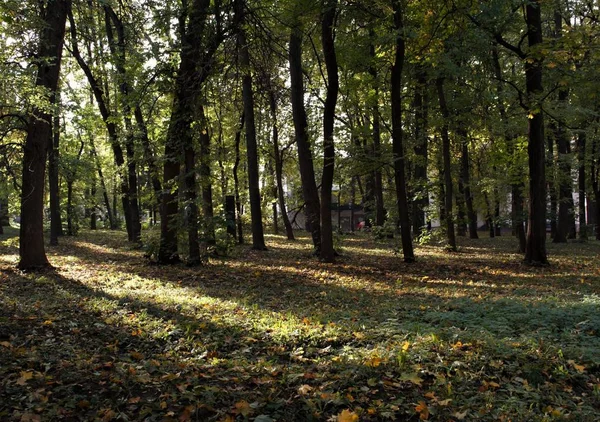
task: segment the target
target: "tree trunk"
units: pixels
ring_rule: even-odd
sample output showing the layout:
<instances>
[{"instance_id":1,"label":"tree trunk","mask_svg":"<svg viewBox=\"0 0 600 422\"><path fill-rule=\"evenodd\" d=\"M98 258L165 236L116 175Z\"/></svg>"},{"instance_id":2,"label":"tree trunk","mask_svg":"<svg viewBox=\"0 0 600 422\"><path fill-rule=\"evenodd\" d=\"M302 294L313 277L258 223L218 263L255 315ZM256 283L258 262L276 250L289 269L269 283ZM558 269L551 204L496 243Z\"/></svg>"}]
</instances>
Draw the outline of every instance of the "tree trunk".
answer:
<instances>
[{"instance_id":1,"label":"tree trunk","mask_svg":"<svg viewBox=\"0 0 600 422\"><path fill-rule=\"evenodd\" d=\"M306 214L309 229L311 233L315 252L318 257L321 253L321 233L319 193L316 184L310 142L307 131L307 120L304 102L304 86L302 68L302 41L303 35L301 26L298 24L291 29L289 48L289 57L292 111L296 142L298 151L298 159L302 184L303 197L306 204Z\"/></svg>"},{"instance_id":2,"label":"tree trunk","mask_svg":"<svg viewBox=\"0 0 600 422\"><path fill-rule=\"evenodd\" d=\"M100 163L95 146L93 136L90 136L90 142L91 152L94 158L95 163L97 170L98 176L103 193L103 197L108 217L111 230L115 230L117 227L114 214L111 208L109 196L104 177Z\"/></svg>"},{"instance_id":3,"label":"tree trunk","mask_svg":"<svg viewBox=\"0 0 600 422\"><path fill-rule=\"evenodd\" d=\"M240 160L240 153L241 131L243 130L245 122L245 115L246 114L242 113L239 127L235 135L235 161L233 169L234 184L235 206L237 215L236 222L237 220L238 243L243 244L244 243L242 218L241 215L242 209L240 193L240 189L238 172Z\"/></svg>"},{"instance_id":4,"label":"tree trunk","mask_svg":"<svg viewBox=\"0 0 600 422\"><path fill-rule=\"evenodd\" d=\"M546 249L546 193L544 147L544 126L542 108L538 103L539 97L543 91L542 80L542 64L539 58L533 56L525 61L526 87L531 115L528 121L528 155L530 184L529 217L525 261L530 264L543 265L548 265ZM534 0L526 5L526 22L529 29L527 35L529 46L534 50L542 41L541 5L539 0Z\"/></svg>"},{"instance_id":5,"label":"tree trunk","mask_svg":"<svg viewBox=\"0 0 600 422\"><path fill-rule=\"evenodd\" d=\"M94 75L88 63L84 60L79 51L76 25L72 13L69 13L69 17L71 37L71 47L73 56L86 76L97 104L108 133L118 174L121 180L120 185L120 191L128 236L131 239L132 233L129 196L129 187L128 178L123 169L125 162L123 151L120 144L118 130L113 116L108 107L109 100L107 88L102 86L101 82ZM116 225L117 206L113 203L114 218Z\"/></svg>"},{"instance_id":6,"label":"tree trunk","mask_svg":"<svg viewBox=\"0 0 600 422\"><path fill-rule=\"evenodd\" d=\"M453 187L451 171L451 155L450 140L448 130L449 112L447 107L444 89L444 79L439 77L436 81L441 113L442 113L443 121L441 130L442 142L442 148L444 175L444 218L446 227L448 246L450 250L455 251L457 250L456 240L454 231L453 210Z\"/></svg>"},{"instance_id":7,"label":"tree trunk","mask_svg":"<svg viewBox=\"0 0 600 422\"><path fill-rule=\"evenodd\" d=\"M201 264L200 248L198 230L198 208L196 203L197 197L195 159L195 153L193 145L189 144L184 147L185 162L184 175L184 180L185 190L184 194L186 215L186 223L188 235L188 258L186 264L189 266L196 266Z\"/></svg>"},{"instance_id":8,"label":"tree trunk","mask_svg":"<svg viewBox=\"0 0 600 422\"><path fill-rule=\"evenodd\" d=\"M249 197L250 204L252 231L253 249L258 250L266 250L262 218L261 200L259 182L258 149L256 135L254 107L254 94L253 92L249 50L244 27L245 21L245 0L236 0L234 3L235 13L238 20L237 35L237 40L239 51L240 64L242 68L242 96L244 105L246 140Z\"/></svg>"},{"instance_id":9,"label":"tree trunk","mask_svg":"<svg viewBox=\"0 0 600 422\"><path fill-rule=\"evenodd\" d=\"M321 260L330 263L335 261L335 253L333 243L332 204L332 191L334 172L335 149L334 144L334 126L335 112L339 88L338 67L333 34L337 5L337 0L322 0L321 23L322 46L327 72L327 90L323 118L323 137L324 159L321 189L321 202L320 206L321 218Z\"/></svg>"},{"instance_id":10,"label":"tree trunk","mask_svg":"<svg viewBox=\"0 0 600 422\"><path fill-rule=\"evenodd\" d=\"M63 235L60 208L59 185L59 153L60 131L60 119L59 112L57 109L53 117L52 131L52 135L49 139L48 154L48 177L50 204L50 217L51 221L50 228L50 245L54 246L58 245L58 237ZM56 97L56 102L60 101Z\"/></svg>"},{"instance_id":11,"label":"tree trunk","mask_svg":"<svg viewBox=\"0 0 600 422\"><path fill-rule=\"evenodd\" d=\"M416 236L420 235L425 227L426 223L425 218L425 210L429 204L427 185L428 143L427 129L428 121L427 74L420 65L417 70L414 105L415 113L415 140L414 151L415 155L414 166L413 188L416 194L413 203L413 231Z\"/></svg>"},{"instance_id":12,"label":"tree trunk","mask_svg":"<svg viewBox=\"0 0 600 422\"><path fill-rule=\"evenodd\" d=\"M457 215L456 234L462 237L466 236L467 228L467 219L465 209L465 191L463 182L462 178L459 177L457 185L458 185L458 194L455 199L457 211Z\"/></svg>"},{"instance_id":13,"label":"tree trunk","mask_svg":"<svg viewBox=\"0 0 600 422\"><path fill-rule=\"evenodd\" d=\"M470 163L468 143L468 135L465 130L459 129L457 132L461 140L461 177L463 185L465 202L466 206L469 235L471 239L478 239L477 226L477 214L474 208L473 200L473 196L471 188L470 169Z\"/></svg>"},{"instance_id":14,"label":"tree trunk","mask_svg":"<svg viewBox=\"0 0 600 422\"><path fill-rule=\"evenodd\" d=\"M294 240L295 238L292 226L288 217L286 208L284 191L283 186L283 158L279 146L279 129L277 111L277 103L273 87L270 87L269 98L273 124L272 132L273 146L273 152L275 164L275 173L277 197L288 241L289 240Z\"/></svg>"},{"instance_id":15,"label":"tree trunk","mask_svg":"<svg viewBox=\"0 0 600 422\"><path fill-rule=\"evenodd\" d=\"M0 227L7 226L11 225L10 224L10 220L8 206L9 208L9 201L8 196L9 195L5 194L4 195L0 195Z\"/></svg>"},{"instance_id":16,"label":"tree trunk","mask_svg":"<svg viewBox=\"0 0 600 422\"><path fill-rule=\"evenodd\" d=\"M374 99L371 107L372 117L373 158L376 166L373 175L373 191L375 203L375 226L382 226L385 221L385 211L383 193L381 143L381 125L379 111L379 88L378 73L375 61L376 60L375 41L375 32L371 28L369 32L370 42L369 50L371 63L369 67L369 72L372 78L372 84L374 92Z\"/></svg>"},{"instance_id":17,"label":"tree trunk","mask_svg":"<svg viewBox=\"0 0 600 422\"><path fill-rule=\"evenodd\" d=\"M511 209L512 225L514 233L518 240L519 250L520 253L525 253L526 243L526 238L524 224L524 217L523 196L522 192L524 188L523 177L521 168L514 162L516 155L516 147L517 137L512 134L508 133L506 126L503 130L507 145L507 151L513 161L510 169L511 183ZM508 117L504 106L503 95L503 87L502 82L497 83L498 105L500 116L504 125L508 123ZM497 47L492 50L492 55L496 79L501 82L502 76Z\"/></svg>"},{"instance_id":18,"label":"tree trunk","mask_svg":"<svg viewBox=\"0 0 600 422\"><path fill-rule=\"evenodd\" d=\"M211 164L210 135L208 121L203 106L199 106L199 118L201 125L199 138L200 142L200 165L199 169L202 197L202 208L204 224L204 237L208 245L214 245L216 241L213 202L212 187Z\"/></svg>"},{"instance_id":19,"label":"tree trunk","mask_svg":"<svg viewBox=\"0 0 600 422\"><path fill-rule=\"evenodd\" d=\"M403 143L402 114L402 76L405 54L405 47L402 6L400 0L392 0L392 4L394 15L394 25L397 32L396 36L395 51L395 59L391 71L391 102L392 124L392 148L394 164L394 177L396 188L396 196L400 227L401 231L402 249L405 262L414 262L415 260L413 249L408 204L406 191L405 168L405 159Z\"/></svg>"},{"instance_id":20,"label":"tree trunk","mask_svg":"<svg viewBox=\"0 0 600 422\"><path fill-rule=\"evenodd\" d=\"M178 228L177 219L179 210L176 189L182 161L184 147L193 143L191 128L201 88L211 69L212 57L220 43L220 32L213 33L208 41L203 42L207 21L210 16L209 9L211 5L208 0L194 0L190 6L187 26L182 16L181 35L181 59L175 85L172 110L165 145L163 172L163 193L161 201L161 237L158 256L158 263L169 264L179 262L177 239ZM208 44L208 51L203 49Z\"/></svg>"},{"instance_id":21,"label":"tree trunk","mask_svg":"<svg viewBox=\"0 0 600 422\"><path fill-rule=\"evenodd\" d=\"M43 222L44 190L47 150L52 135L51 126L51 114L42 108L34 107L27 129L27 136L24 144L21 203L21 217L19 254L20 258L18 267L23 270L50 266L45 253L43 234ZM50 102L53 103L58 85L67 15L71 4L69 0L56 0L52 6L46 9L43 28L40 32L38 57L48 60L39 64L36 82L36 86L46 89L50 94Z\"/></svg>"},{"instance_id":22,"label":"tree trunk","mask_svg":"<svg viewBox=\"0 0 600 422\"><path fill-rule=\"evenodd\" d=\"M579 216L579 240L588 240L586 218L586 179L585 163L586 155L585 151L586 145L586 134L582 130L578 136L577 146L578 164L578 197L579 202L578 206Z\"/></svg>"}]
</instances>

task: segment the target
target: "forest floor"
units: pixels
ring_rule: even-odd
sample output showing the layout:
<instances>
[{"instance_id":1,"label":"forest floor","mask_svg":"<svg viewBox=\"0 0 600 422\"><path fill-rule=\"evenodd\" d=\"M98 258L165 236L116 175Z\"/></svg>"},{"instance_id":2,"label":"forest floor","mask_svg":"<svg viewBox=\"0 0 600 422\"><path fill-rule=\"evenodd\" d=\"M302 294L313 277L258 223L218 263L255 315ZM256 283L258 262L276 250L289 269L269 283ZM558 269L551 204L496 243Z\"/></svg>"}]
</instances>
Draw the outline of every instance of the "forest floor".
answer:
<instances>
[{"instance_id":1,"label":"forest floor","mask_svg":"<svg viewBox=\"0 0 600 422\"><path fill-rule=\"evenodd\" d=\"M141 251L131 249L123 232L85 231L78 237L60 239L61 246L47 249L55 271L39 274L16 271L18 238L14 228L0 238L0 420L35 421L57 420L234 421L368 421L372 420L491 421L598 421L600 410L600 241L548 246L551 267L538 269L523 264L511 236L476 240L459 238L460 252L448 254L440 244L416 247L417 263L406 264L394 252L394 242L376 242L368 234L344 235L337 264L321 264L312 256L307 237L291 243L280 236L267 236L269 252L252 251L249 246L238 246L230 257L215 259L200 268L149 266Z\"/></svg>"}]
</instances>

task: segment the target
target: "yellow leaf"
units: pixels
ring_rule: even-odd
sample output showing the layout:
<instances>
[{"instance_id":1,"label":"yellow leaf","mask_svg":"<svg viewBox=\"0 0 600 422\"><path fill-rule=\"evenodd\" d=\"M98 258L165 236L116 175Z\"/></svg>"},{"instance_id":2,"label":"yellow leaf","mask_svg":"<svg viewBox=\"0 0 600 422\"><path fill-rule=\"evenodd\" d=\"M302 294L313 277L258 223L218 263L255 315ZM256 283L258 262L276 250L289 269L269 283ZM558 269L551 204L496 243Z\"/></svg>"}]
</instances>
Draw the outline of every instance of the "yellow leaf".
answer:
<instances>
[{"instance_id":1,"label":"yellow leaf","mask_svg":"<svg viewBox=\"0 0 600 422\"><path fill-rule=\"evenodd\" d=\"M382 362L382 358L381 358L377 356L373 356L368 358L365 360L365 365L371 367L378 367Z\"/></svg>"},{"instance_id":2,"label":"yellow leaf","mask_svg":"<svg viewBox=\"0 0 600 422\"><path fill-rule=\"evenodd\" d=\"M166 401L162 401L161 403L160 401L160 408L163 409L163 410L167 408L167 404Z\"/></svg>"},{"instance_id":3,"label":"yellow leaf","mask_svg":"<svg viewBox=\"0 0 600 422\"><path fill-rule=\"evenodd\" d=\"M355 422L359 421L359 417L356 413L346 409L341 412L337 417L337 422Z\"/></svg>"},{"instance_id":4,"label":"yellow leaf","mask_svg":"<svg viewBox=\"0 0 600 422\"><path fill-rule=\"evenodd\" d=\"M414 384L420 386L424 380L415 372L412 373L405 373L401 375L400 380L404 381L408 381Z\"/></svg>"},{"instance_id":5,"label":"yellow leaf","mask_svg":"<svg viewBox=\"0 0 600 422\"><path fill-rule=\"evenodd\" d=\"M0 342L0 346L7 347L5 348L9 348L11 347L11 343L7 341L2 341L4 342Z\"/></svg>"},{"instance_id":6,"label":"yellow leaf","mask_svg":"<svg viewBox=\"0 0 600 422\"><path fill-rule=\"evenodd\" d=\"M443 406L448 406L452 400L453 399L448 399L444 400L440 401L439 400L438 405Z\"/></svg>"},{"instance_id":7,"label":"yellow leaf","mask_svg":"<svg viewBox=\"0 0 600 422\"><path fill-rule=\"evenodd\" d=\"M130 352L130 356L134 359L136 360L140 360L144 359L144 355L141 353L134 351L135 352Z\"/></svg>"},{"instance_id":8,"label":"yellow leaf","mask_svg":"<svg viewBox=\"0 0 600 422\"><path fill-rule=\"evenodd\" d=\"M402 344L402 351L406 352L410 348L411 344L410 342L406 341Z\"/></svg>"},{"instance_id":9,"label":"yellow leaf","mask_svg":"<svg viewBox=\"0 0 600 422\"><path fill-rule=\"evenodd\" d=\"M33 376L33 372L31 371L21 371L20 374L20 378L15 383L22 386L25 385L27 381L31 379Z\"/></svg>"},{"instance_id":10,"label":"yellow leaf","mask_svg":"<svg viewBox=\"0 0 600 422\"><path fill-rule=\"evenodd\" d=\"M54 323L50 320L45 320L47 321L44 321L42 325L46 326L50 326Z\"/></svg>"},{"instance_id":11,"label":"yellow leaf","mask_svg":"<svg viewBox=\"0 0 600 422\"><path fill-rule=\"evenodd\" d=\"M425 394L425 397L432 400L437 401L437 398L434 392L429 392Z\"/></svg>"},{"instance_id":12,"label":"yellow leaf","mask_svg":"<svg viewBox=\"0 0 600 422\"><path fill-rule=\"evenodd\" d=\"M427 420L429 417L429 410L427 404L423 401L419 401L419 402L415 408L415 412L419 413L419 419L422 420Z\"/></svg>"},{"instance_id":13,"label":"yellow leaf","mask_svg":"<svg viewBox=\"0 0 600 422\"><path fill-rule=\"evenodd\" d=\"M250 406L248 402L244 400L238 402L234 405L238 413L245 417L246 417L251 414L253 410Z\"/></svg>"}]
</instances>

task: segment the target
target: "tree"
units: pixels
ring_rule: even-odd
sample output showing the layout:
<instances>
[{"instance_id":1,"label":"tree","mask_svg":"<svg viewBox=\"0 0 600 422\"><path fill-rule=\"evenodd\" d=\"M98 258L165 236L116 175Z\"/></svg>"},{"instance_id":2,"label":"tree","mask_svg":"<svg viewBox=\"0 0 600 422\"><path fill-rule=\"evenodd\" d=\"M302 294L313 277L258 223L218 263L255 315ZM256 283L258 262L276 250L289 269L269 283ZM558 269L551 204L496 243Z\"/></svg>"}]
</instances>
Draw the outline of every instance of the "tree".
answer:
<instances>
[{"instance_id":1,"label":"tree","mask_svg":"<svg viewBox=\"0 0 600 422\"><path fill-rule=\"evenodd\" d=\"M52 135L51 125L52 113L40 103L32 111L27 130L27 135L24 146L21 203L20 247L19 252L20 260L18 265L20 269L26 270L49 266L45 251L43 236L44 185L48 143ZM71 5L70 0L55 0L42 3L40 13L43 24L39 31L39 40L38 55L39 59L36 86L45 90L50 104L54 103L59 79L67 15Z\"/></svg>"},{"instance_id":2,"label":"tree","mask_svg":"<svg viewBox=\"0 0 600 422\"><path fill-rule=\"evenodd\" d=\"M322 47L327 70L327 93L324 108L323 121L324 157L321 190L321 202L320 206L321 220L321 259L326 262L332 262L336 259L333 244L333 234L331 210L332 206L332 189L334 174L335 156L334 137L334 122L337 99L339 89L338 68L334 40L333 28L337 7L337 0L323 0L321 14L321 29Z\"/></svg>"},{"instance_id":3,"label":"tree","mask_svg":"<svg viewBox=\"0 0 600 422\"><path fill-rule=\"evenodd\" d=\"M395 41L395 58L391 72L391 95L393 152L394 166L394 177L396 188L396 197L402 241L402 249L405 262L413 262L415 259L413 251L406 189L405 170L405 156L403 142L402 115L402 105L401 101L402 89L402 72L404 63L405 47L402 7L400 0L392 0L394 28L396 32Z\"/></svg>"}]
</instances>

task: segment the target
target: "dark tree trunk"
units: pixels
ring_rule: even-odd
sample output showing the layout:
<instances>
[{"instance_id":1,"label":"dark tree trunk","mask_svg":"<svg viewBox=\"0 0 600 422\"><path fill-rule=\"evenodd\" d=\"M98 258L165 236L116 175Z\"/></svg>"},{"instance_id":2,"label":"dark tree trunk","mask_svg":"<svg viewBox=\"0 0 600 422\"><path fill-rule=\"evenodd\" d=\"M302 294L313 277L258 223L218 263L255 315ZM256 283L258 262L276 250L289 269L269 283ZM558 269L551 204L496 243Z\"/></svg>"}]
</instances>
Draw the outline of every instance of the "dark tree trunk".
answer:
<instances>
[{"instance_id":1,"label":"dark tree trunk","mask_svg":"<svg viewBox=\"0 0 600 422\"><path fill-rule=\"evenodd\" d=\"M266 250L263 227L260 190L259 183L258 149L256 135L254 107L254 94L253 92L249 50L244 27L245 21L245 0L235 0L235 13L238 20L237 35L240 63L243 72L242 81L242 96L244 105L246 140L249 197L250 204L252 231L253 249L258 250Z\"/></svg>"},{"instance_id":2,"label":"dark tree trunk","mask_svg":"<svg viewBox=\"0 0 600 422\"><path fill-rule=\"evenodd\" d=\"M134 109L134 115L142 146L145 160L147 165L151 180L152 187L154 192L154 200L152 208L156 206L160 206L160 199L162 191L162 186L159 175L159 170L156 162L156 158L152 150L149 139L147 126L140 107L136 106Z\"/></svg>"},{"instance_id":3,"label":"dark tree trunk","mask_svg":"<svg viewBox=\"0 0 600 422\"><path fill-rule=\"evenodd\" d=\"M379 111L379 88L378 73L375 61L376 60L375 41L375 33L372 29L368 32L371 40L369 50L371 63L369 67L369 72L372 78L373 89L375 93L374 97L374 101L371 108L372 116L373 157L376 167L373 173L373 191L375 203L375 226L383 226L386 217L385 212L383 193L382 168L381 139L381 125Z\"/></svg>"},{"instance_id":4,"label":"dark tree trunk","mask_svg":"<svg viewBox=\"0 0 600 422\"><path fill-rule=\"evenodd\" d=\"M72 54L75 59L86 76L92 91L108 133L114 157L115 164L121 180L120 185L120 191L126 226L129 239L132 235L130 210L128 178L123 169L125 162L123 151L119 141L119 136L114 117L109 110L108 106L109 100L108 95L108 91L94 75L90 67L81 55L78 46L77 31L73 15L70 13L68 14L70 25ZM117 208L116 204L113 204L114 218L116 223Z\"/></svg>"},{"instance_id":5,"label":"dark tree trunk","mask_svg":"<svg viewBox=\"0 0 600 422\"><path fill-rule=\"evenodd\" d=\"M428 183L427 176L428 152L428 138L427 134L428 116L427 79L427 74L423 68L419 67L417 71L414 105L415 113L415 140L414 151L415 155L414 166L413 188L416 194L413 203L413 231L415 235L421 234L426 225L425 216L425 210L429 204L428 192L427 187Z\"/></svg>"},{"instance_id":6,"label":"dark tree trunk","mask_svg":"<svg viewBox=\"0 0 600 422\"><path fill-rule=\"evenodd\" d=\"M50 228L50 245L54 246L58 245L58 237L63 235L60 207L59 186L59 153L60 131L60 117L57 110L53 117L52 131L53 133L49 139L48 154L48 177L50 204L50 217L51 221Z\"/></svg>"},{"instance_id":7,"label":"dark tree trunk","mask_svg":"<svg viewBox=\"0 0 600 422\"><path fill-rule=\"evenodd\" d=\"M199 110L201 126L200 134L199 138L200 142L200 169L199 167L202 197L202 208L204 223L204 237L208 245L214 245L216 241L214 218L213 198L212 191L211 162L210 135L208 121L204 111L204 107L200 106Z\"/></svg>"},{"instance_id":8,"label":"dark tree trunk","mask_svg":"<svg viewBox=\"0 0 600 422\"><path fill-rule=\"evenodd\" d=\"M188 21L186 26L184 18L180 19L181 23L181 59L175 85L173 103L165 147L163 170L163 193L161 201L161 237L158 258L158 263L169 264L179 262L179 257L177 243L178 226L177 219L179 209L177 193L175 191L182 161L184 146L193 144L191 128L201 88L211 69L212 58L220 43L222 34L218 31L214 33L205 41L207 21L210 17L209 9L212 3L207 0L193 0L190 6Z\"/></svg>"},{"instance_id":9,"label":"dark tree trunk","mask_svg":"<svg viewBox=\"0 0 600 422\"><path fill-rule=\"evenodd\" d=\"M468 135L465 130L459 130L457 132L461 140L461 178L463 185L467 216L469 235L471 239L478 239L477 228L477 214L474 208L473 199L473 195L471 190L470 167L470 163L468 143Z\"/></svg>"},{"instance_id":10,"label":"dark tree trunk","mask_svg":"<svg viewBox=\"0 0 600 422\"><path fill-rule=\"evenodd\" d=\"M494 225L495 235L497 236L501 236L500 214L500 210L499 193L497 189L495 189L494 194L494 203L495 207L494 218Z\"/></svg>"},{"instance_id":11,"label":"dark tree trunk","mask_svg":"<svg viewBox=\"0 0 600 422\"><path fill-rule=\"evenodd\" d=\"M451 155L450 140L448 130L449 112L447 107L444 89L444 78L437 78L436 83L443 121L441 129L444 176L444 217L447 234L448 247L453 251L457 250L456 240L454 231L453 210L453 187L451 171Z\"/></svg>"},{"instance_id":12,"label":"dark tree trunk","mask_svg":"<svg viewBox=\"0 0 600 422\"><path fill-rule=\"evenodd\" d=\"M91 136L90 141L91 153L94 159L97 170L98 176L103 193L103 197L111 230L115 230L117 227L114 214L111 208L109 196L104 177L100 163L95 146L93 136Z\"/></svg>"},{"instance_id":13,"label":"dark tree trunk","mask_svg":"<svg viewBox=\"0 0 600 422\"><path fill-rule=\"evenodd\" d=\"M237 215L236 222L237 220L238 243L243 244L244 243L242 217L241 218L242 209L240 193L240 188L238 172L240 161L240 153L241 131L243 130L245 121L245 116L242 112L241 118L240 125L235 135L235 161L233 169L234 186L235 204L236 211Z\"/></svg>"},{"instance_id":14,"label":"dark tree trunk","mask_svg":"<svg viewBox=\"0 0 600 422\"><path fill-rule=\"evenodd\" d=\"M578 164L578 190L579 202L578 206L579 216L579 240L588 240L586 218L586 176L585 165L586 155L585 151L586 145L586 134L582 130L578 136L577 146Z\"/></svg>"},{"instance_id":15,"label":"dark tree trunk","mask_svg":"<svg viewBox=\"0 0 600 422\"><path fill-rule=\"evenodd\" d=\"M192 144L184 146L184 158L185 162L184 177L185 192L184 193L186 221L188 236L188 246L189 252L186 264L189 266L196 266L201 264L200 248L198 230L198 209L196 201L197 199L196 178L195 159L195 152Z\"/></svg>"},{"instance_id":16,"label":"dark tree trunk","mask_svg":"<svg viewBox=\"0 0 600 422\"><path fill-rule=\"evenodd\" d=\"M0 227L7 226L11 225L10 224L9 211L8 212L9 202L8 195L3 195L1 196L0 197Z\"/></svg>"},{"instance_id":17,"label":"dark tree trunk","mask_svg":"<svg viewBox=\"0 0 600 422\"><path fill-rule=\"evenodd\" d=\"M495 237L495 233L493 221L491 204L489 198L485 192L484 194L484 198L486 205L486 224L490 238L494 238Z\"/></svg>"},{"instance_id":18,"label":"dark tree trunk","mask_svg":"<svg viewBox=\"0 0 600 422\"><path fill-rule=\"evenodd\" d=\"M23 270L50 266L46 256L43 235L43 216L45 175L48 144L52 136L51 123L52 116L48 111L34 107L27 129L27 136L24 144L21 203L21 215L19 259L18 267ZM50 94L51 104L56 94L59 78L67 15L71 4L69 0L56 0L52 6L46 8L43 18L44 24L40 34L38 57L48 60L39 64L36 81L36 86L46 89Z\"/></svg>"},{"instance_id":19,"label":"dark tree trunk","mask_svg":"<svg viewBox=\"0 0 600 422\"><path fill-rule=\"evenodd\" d=\"M525 61L526 85L531 116L528 120L529 127L528 134L528 153L530 186L529 215L525 261L531 264L544 265L548 264L546 249L546 192L544 148L544 129L543 114L534 97L539 97L543 91L542 80L542 64L539 58L533 56ZM542 43L541 5L539 0L534 0L526 5L526 22L529 29L527 35L529 46L535 50L536 46Z\"/></svg>"},{"instance_id":20,"label":"dark tree trunk","mask_svg":"<svg viewBox=\"0 0 600 422\"><path fill-rule=\"evenodd\" d=\"M559 186L557 229L556 234L552 243L566 243L572 225L571 218L574 214L573 188L572 187L571 165L569 159L570 151L569 144L569 140L563 123L559 121L555 127L555 136L558 153L558 188ZM560 104L565 104L568 98L568 92L565 90L560 90L558 96Z\"/></svg>"},{"instance_id":21,"label":"dark tree trunk","mask_svg":"<svg viewBox=\"0 0 600 422\"><path fill-rule=\"evenodd\" d=\"M321 22L322 46L327 72L327 93L324 107L323 124L323 135L324 159L321 189L321 202L320 206L321 218L321 259L325 262L335 262L335 253L333 243L332 202L332 188L333 184L335 152L334 145L334 125L335 111L339 88L338 67L333 34L337 5L337 0L322 0Z\"/></svg>"},{"instance_id":22,"label":"dark tree trunk","mask_svg":"<svg viewBox=\"0 0 600 422\"><path fill-rule=\"evenodd\" d=\"M304 86L302 68L302 29L299 24L291 29L289 48L289 56L292 110L295 136L298 152L298 159L302 183L303 198L306 204L306 213L308 225L310 230L316 255L321 256L321 233L319 193L316 184L310 142L307 131L307 120L304 102Z\"/></svg>"},{"instance_id":23,"label":"dark tree trunk","mask_svg":"<svg viewBox=\"0 0 600 422\"><path fill-rule=\"evenodd\" d=\"M135 157L134 142L135 138L134 131L131 119L130 92L130 85L125 67L126 57L126 47L125 30L122 22L110 6L104 5L105 17L105 26L108 38L108 42L118 75L119 89L121 96L120 102L124 118L126 137L127 177L127 192L123 199L124 203L124 210L127 226L129 241L139 244L141 243L141 221L138 194L137 162ZM117 38L115 39L113 32L113 24L117 33Z\"/></svg>"},{"instance_id":24,"label":"dark tree trunk","mask_svg":"<svg viewBox=\"0 0 600 422\"><path fill-rule=\"evenodd\" d=\"M351 191L350 212L350 228L352 233L354 233L355 229L355 212L356 190L356 177L352 177L351 187Z\"/></svg>"},{"instance_id":25,"label":"dark tree trunk","mask_svg":"<svg viewBox=\"0 0 600 422\"><path fill-rule=\"evenodd\" d=\"M277 110L277 101L272 86L269 94L270 106L273 122L273 131L272 135L273 143L273 152L275 164L275 173L277 197L288 240L294 240L295 238L292 226L288 217L286 208L284 191L283 186L283 158L279 146L279 132Z\"/></svg>"},{"instance_id":26,"label":"dark tree trunk","mask_svg":"<svg viewBox=\"0 0 600 422\"><path fill-rule=\"evenodd\" d=\"M524 176L520 167L514 162L516 155L516 147L517 137L512 134L508 133L506 126L503 131L507 142L507 151L513 161L510 169L511 183L511 208L512 226L519 245L519 252L525 253L526 241L526 237L524 225L523 191L524 185L522 180ZM503 86L501 82L497 83L498 105L500 116L504 125L508 124L508 117L504 106L503 95ZM495 75L498 81L502 81L502 76L498 52L497 48L493 48L492 53Z\"/></svg>"},{"instance_id":27,"label":"dark tree trunk","mask_svg":"<svg viewBox=\"0 0 600 422\"><path fill-rule=\"evenodd\" d=\"M73 207L72 203L73 195L73 186L74 180L68 180L67 183L67 236L74 236L75 234L73 222Z\"/></svg>"},{"instance_id":28,"label":"dark tree trunk","mask_svg":"<svg viewBox=\"0 0 600 422\"><path fill-rule=\"evenodd\" d=\"M97 192L96 184L96 180L94 179L91 187L89 201L90 201L92 205L90 208L90 229L93 230L97 230L97 216L96 209L97 209L95 201L96 196Z\"/></svg>"},{"instance_id":29,"label":"dark tree trunk","mask_svg":"<svg viewBox=\"0 0 600 422\"><path fill-rule=\"evenodd\" d=\"M396 30L395 57L391 72L391 94L392 128L392 148L394 163L394 176L396 188L396 196L402 242L402 249L405 262L411 262L415 261L412 242L408 204L406 191L405 160L403 141L402 118L402 76L405 54L405 47L402 6L400 0L392 0L392 4L394 15L394 25Z\"/></svg>"},{"instance_id":30,"label":"dark tree trunk","mask_svg":"<svg viewBox=\"0 0 600 422\"><path fill-rule=\"evenodd\" d=\"M465 209L465 193L464 186L462 178L459 177L457 185L458 185L458 194L455 199L457 211L457 215L456 234L462 237L466 236L467 226L467 221Z\"/></svg>"},{"instance_id":31,"label":"dark tree trunk","mask_svg":"<svg viewBox=\"0 0 600 422\"><path fill-rule=\"evenodd\" d=\"M558 223L557 224L558 212L558 198L556 186L556 171L557 167L554 156L554 137L556 130L555 122L550 122L549 127L550 136L548 136L547 143L546 166L550 171L549 176L546 181L550 200L550 212L549 216L550 222L550 235L552 239L556 236Z\"/></svg>"}]
</instances>

